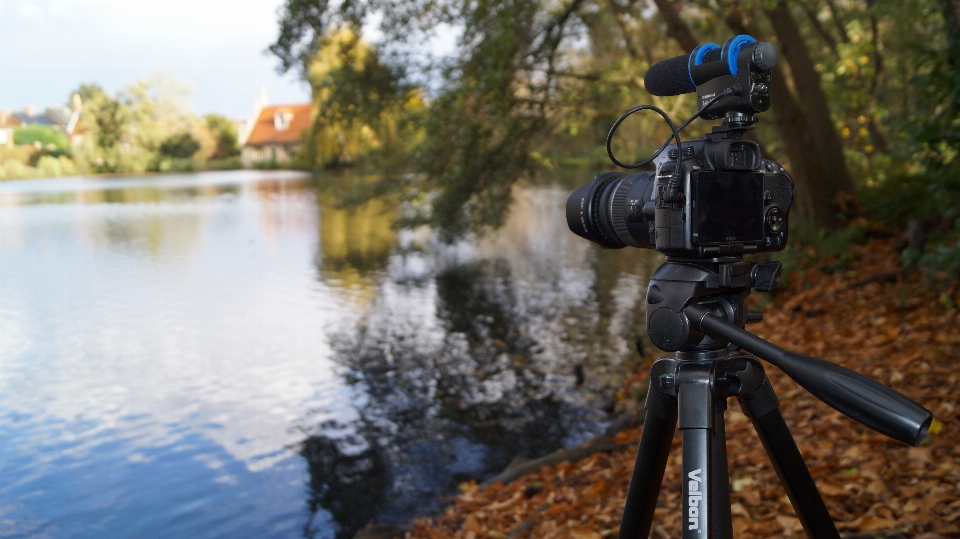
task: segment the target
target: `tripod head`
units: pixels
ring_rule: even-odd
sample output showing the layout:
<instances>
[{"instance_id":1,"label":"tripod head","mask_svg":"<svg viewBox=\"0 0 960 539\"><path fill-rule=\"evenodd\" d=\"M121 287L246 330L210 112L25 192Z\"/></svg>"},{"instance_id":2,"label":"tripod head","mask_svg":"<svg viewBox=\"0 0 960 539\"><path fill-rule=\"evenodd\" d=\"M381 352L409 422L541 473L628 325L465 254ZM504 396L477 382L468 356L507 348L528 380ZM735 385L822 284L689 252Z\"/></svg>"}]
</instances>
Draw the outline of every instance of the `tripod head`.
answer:
<instances>
[{"instance_id":1,"label":"tripod head","mask_svg":"<svg viewBox=\"0 0 960 539\"><path fill-rule=\"evenodd\" d=\"M762 313L745 308L745 301L752 288L761 291L771 291L779 280L780 266L779 262L749 263L735 257L706 260L669 259L655 271L649 285L647 299L647 328L650 339L659 348L666 351L693 352L708 352L726 349L732 344L776 366L816 397L847 416L876 431L908 444L917 445L924 437L932 419L930 412L896 391L870 378L830 362L787 351L743 329L744 324L762 321ZM684 354L679 354L678 359L682 362Z\"/></svg>"}]
</instances>

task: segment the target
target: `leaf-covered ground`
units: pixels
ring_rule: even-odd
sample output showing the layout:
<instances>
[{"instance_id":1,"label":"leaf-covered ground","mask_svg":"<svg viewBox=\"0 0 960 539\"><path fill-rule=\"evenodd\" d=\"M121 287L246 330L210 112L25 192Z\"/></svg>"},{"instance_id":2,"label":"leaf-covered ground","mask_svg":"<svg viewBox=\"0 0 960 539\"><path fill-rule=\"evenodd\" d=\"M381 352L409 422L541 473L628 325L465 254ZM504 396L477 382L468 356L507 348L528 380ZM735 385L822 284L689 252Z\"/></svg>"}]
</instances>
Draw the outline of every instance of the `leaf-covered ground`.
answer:
<instances>
[{"instance_id":1,"label":"leaf-covered ground","mask_svg":"<svg viewBox=\"0 0 960 539\"><path fill-rule=\"evenodd\" d=\"M875 239L853 247L846 270L828 274L817 269L793 272L774 300L763 306L765 321L748 329L783 347L847 366L893 387L933 411L936 420L926 440L919 447L909 447L868 430L818 401L776 368L764 365L781 401L782 412L842 534L882 531L929 538L960 535L960 433L957 429L960 361L960 286L922 279L917 273L904 277L890 240ZM416 521L407 538L588 538L615 537L642 427L622 431L615 439L627 448L541 469L511 482L482 489L474 483L464 484L445 514ZM805 536L749 421L732 398L726 416L735 532L738 537ZM653 536L663 538L680 536L680 435L675 436L656 512ZM649 362L631 377L631 385L644 384ZM629 384L621 394L631 395Z\"/></svg>"}]
</instances>

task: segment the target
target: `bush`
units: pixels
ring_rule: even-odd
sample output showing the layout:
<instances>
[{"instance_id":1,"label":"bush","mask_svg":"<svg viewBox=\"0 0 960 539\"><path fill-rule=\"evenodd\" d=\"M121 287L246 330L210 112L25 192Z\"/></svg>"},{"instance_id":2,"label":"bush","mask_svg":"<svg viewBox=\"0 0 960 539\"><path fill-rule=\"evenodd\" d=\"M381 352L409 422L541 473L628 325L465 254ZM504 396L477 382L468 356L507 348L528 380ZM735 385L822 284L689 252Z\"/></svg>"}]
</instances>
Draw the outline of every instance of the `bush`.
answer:
<instances>
[{"instance_id":1,"label":"bush","mask_svg":"<svg viewBox=\"0 0 960 539\"><path fill-rule=\"evenodd\" d=\"M212 158L217 160L221 160L240 155L236 130L234 123L225 117L219 115L211 114L204 117L207 127L214 135L216 139L216 145Z\"/></svg>"},{"instance_id":2,"label":"bush","mask_svg":"<svg viewBox=\"0 0 960 539\"><path fill-rule=\"evenodd\" d=\"M36 167L42 177L59 177L63 175L63 171L58 158L51 156L43 156L38 161Z\"/></svg>"},{"instance_id":3,"label":"bush","mask_svg":"<svg viewBox=\"0 0 960 539\"><path fill-rule=\"evenodd\" d=\"M257 161L252 163L252 168L259 170L276 170L282 168L280 164L275 160L264 160L262 161Z\"/></svg>"},{"instance_id":4,"label":"bush","mask_svg":"<svg viewBox=\"0 0 960 539\"><path fill-rule=\"evenodd\" d=\"M208 170L237 170L243 168L243 162L239 156L238 156L221 159L211 159L206 162L205 167Z\"/></svg>"},{"instance_id":5,"label":"bush","mask_svg":"<svg viewBox=\"0 0 960 539\"><path fill-rule=\"evenodd\" d=\"M175 173L186 172L190 172L201 169L193 158L161 158L157 163L156 167L151 169L161 172L171 172Z\"/></svg>"},{"instance_id":6,"label":"bush","mask_svg":"<svg viewBox=\"0 0 960 539\"><path fill-rule=\"evenodd\" d=\"M944 273L948 280L960 279L960 195L960 164L948 168L933 169L923 174L895 176L877 187L865 189L860 193L860 199L864 204L870 217L883 222L898 230L908 230L911 220L920 231L921 242L904 250L901 259L905 267L921 269L928 274Z\"/></svg>"},{"instance_id":7,"label":"bush","mask_svg":"<svg viewBox=\"0 0 960 539\"><path fill-rule=\"evenodd\" d=\"M19 147L15 146L11 148L0 146L0 168L4 164L10 161L16 161L24 165L28 164L31 156L34 152L33 148L28 149L23 147Z\"/></svg>"},{"instance_id":8,"label":"bush","mask_svg":"<svg viewBox=\"0 0 960 539\"><path fill-rule=\"evenodd\" d=\"M185 159L190 158L200 149L201 145L189 132L172 135L162 142L160 149L161 155L173 158Z\"/></svg>"}]
</instances>

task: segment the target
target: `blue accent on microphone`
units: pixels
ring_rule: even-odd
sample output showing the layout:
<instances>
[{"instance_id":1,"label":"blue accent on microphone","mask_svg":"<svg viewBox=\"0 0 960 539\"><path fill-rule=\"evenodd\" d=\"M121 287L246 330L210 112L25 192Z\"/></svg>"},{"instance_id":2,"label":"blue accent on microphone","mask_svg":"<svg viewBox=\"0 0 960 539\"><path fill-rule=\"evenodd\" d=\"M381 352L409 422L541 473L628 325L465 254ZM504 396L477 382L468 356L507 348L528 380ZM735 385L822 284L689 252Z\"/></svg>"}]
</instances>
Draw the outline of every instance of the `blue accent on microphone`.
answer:
<instances>
[{"instance_id":1,"label":"blue accent on microphone","mask_svg":"<svg viewBox=\"0 0 960 539\"><path fill-rule=\"evenodd\" d=\"M730 74L734 76L738 75L737 60L738 55L742 46L750 43L757 42L754 38L748 35L738 35L728 40L724 45L721 54L721 58L727 60L729 70Z\"/></svg>"},{"instance_id":2,"label":"blue accent on microphone","mask_svg":"<svg viewBox=\"0 0 960 539\"><path fill-rule=\"evenodd\" d=\"M691 70L692 66L701 65L703 59L707 52L720 48L719 45L712 43L708 43L697 46L691 53L690 52L688 66L688 75L693 86L696 87L696 84L694 83Z\"/></svg>"},{"instance_id":3,"label":"blue accent on microphone","mask_svg":"<svg viewBox=\"0 0 960 539\"><path fill-rule=\"evenodd\" d=\"M721 47L713 43L708 43L699 46L695 51L696 53L694 57L694 65L702 65L703 59L707 52L718 49Z\"/></svg>"}]
</instances>

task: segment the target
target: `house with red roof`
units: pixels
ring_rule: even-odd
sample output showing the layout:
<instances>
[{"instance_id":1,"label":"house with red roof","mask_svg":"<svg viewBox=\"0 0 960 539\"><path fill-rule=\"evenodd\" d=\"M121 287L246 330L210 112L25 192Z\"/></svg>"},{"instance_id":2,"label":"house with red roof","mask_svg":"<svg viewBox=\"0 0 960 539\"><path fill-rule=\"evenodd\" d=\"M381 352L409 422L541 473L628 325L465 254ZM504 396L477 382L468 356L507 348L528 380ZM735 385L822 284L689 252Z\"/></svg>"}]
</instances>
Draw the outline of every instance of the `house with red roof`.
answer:
<instances>
[{"instance_id":1,"label":"house with red roof","mask_svg":"<svg viewBox=\"0 0 960 539\"><path fill-rule=\"evenodd\" d=\"M311 127L312 103L272 106L265 106L265 96L262 96L255 108L254 118L241 132L241 158L244 166L248 168L259 162L269 162L282 163L289 162L296 153L303 139L303 135Z\"/></svg>"}]
</instances>

